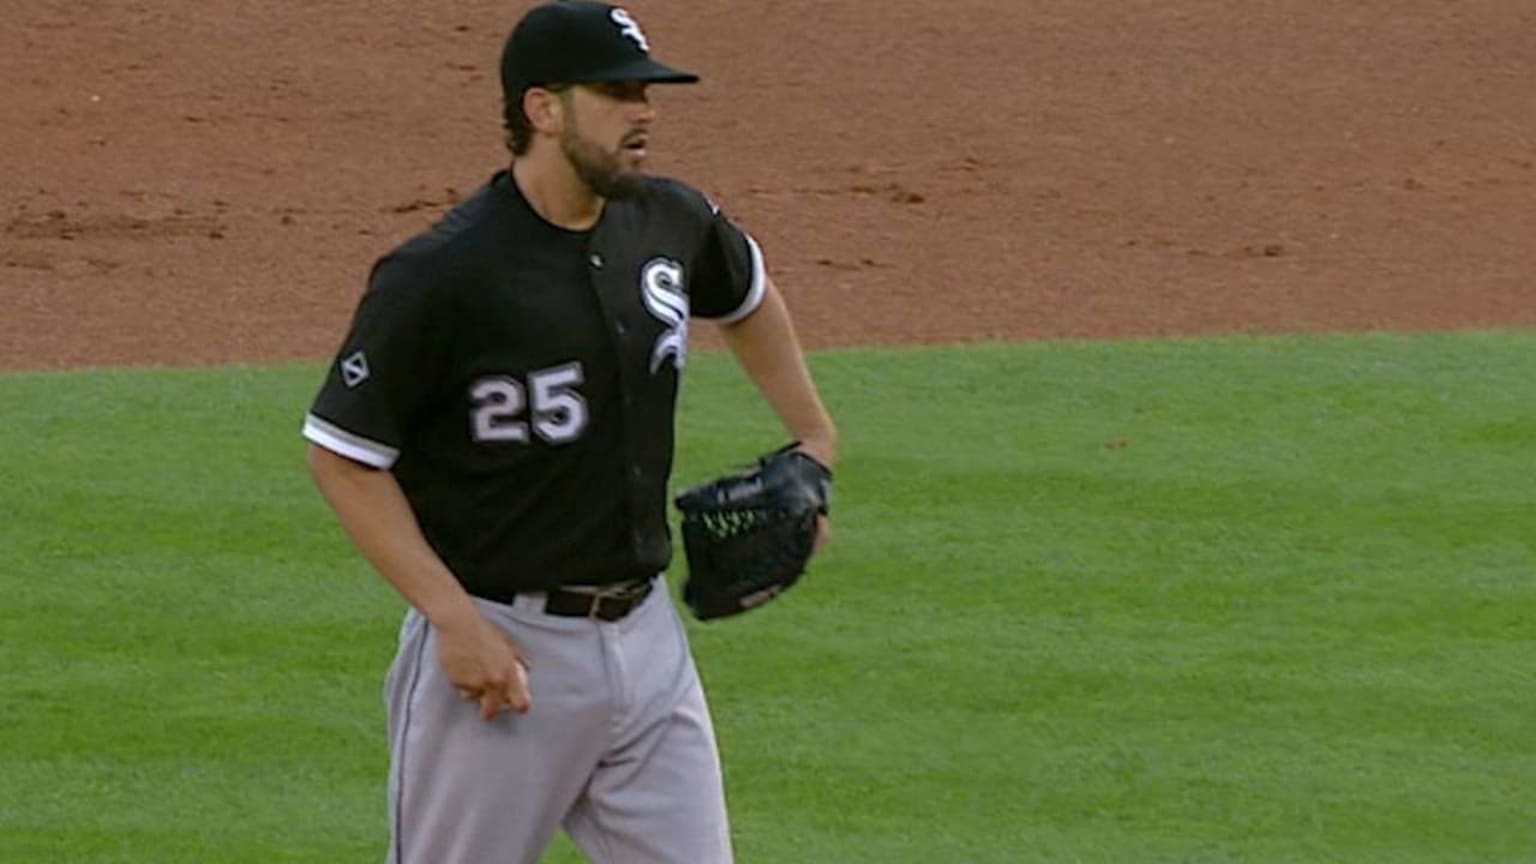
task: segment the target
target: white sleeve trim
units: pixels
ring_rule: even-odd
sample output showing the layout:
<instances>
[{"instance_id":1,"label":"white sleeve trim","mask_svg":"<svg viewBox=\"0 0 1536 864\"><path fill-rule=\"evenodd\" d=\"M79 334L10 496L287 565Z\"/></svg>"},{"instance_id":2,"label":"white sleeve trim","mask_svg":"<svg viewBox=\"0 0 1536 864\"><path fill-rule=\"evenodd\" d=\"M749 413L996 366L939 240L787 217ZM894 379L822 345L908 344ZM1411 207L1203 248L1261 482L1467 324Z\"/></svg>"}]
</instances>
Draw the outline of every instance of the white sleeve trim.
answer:
<instances>
[{"instance_id":1,"label":"white sleeve trim","mask_svg":"<svg viewBox=\"0 0 1536 864\"><path fill-rule=\"evenodd\" d=\"M752 270L752 278L748 293L741 304L736 310L714 319L719 324L733 324L747 317L758 308L764 297L766 289L766 272L762 252L754 238L744 233L750 251Z\"/></svg>"},{"instance_id":2,"label":"white sleeve trim","mask_svg":"<svg viewBox=\"0 0 1536 864\"><path fill-rule=\"evenodd\" d=\"M303 429L303 436L310 441L337 454L376 468L388 470L399 459L399 450L352 433L310 413L306 417Z\"/></svg>"}]
</instances>

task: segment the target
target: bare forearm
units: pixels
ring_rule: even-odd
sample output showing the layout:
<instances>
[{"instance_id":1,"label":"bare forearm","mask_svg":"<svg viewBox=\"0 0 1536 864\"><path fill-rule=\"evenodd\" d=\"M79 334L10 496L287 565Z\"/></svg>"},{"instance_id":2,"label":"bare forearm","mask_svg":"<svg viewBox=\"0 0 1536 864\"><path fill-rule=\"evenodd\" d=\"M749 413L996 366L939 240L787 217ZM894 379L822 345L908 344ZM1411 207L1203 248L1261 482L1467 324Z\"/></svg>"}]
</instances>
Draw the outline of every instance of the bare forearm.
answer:
<instances>
[{"instance_id":1,"label":"bare forearm","mask_svg":"<svg viewBox=\"0 0 1536 864\"><path fill-rule=\"evenodd\" d=\"M802 448L831 467L837 456L837 430L813 382L786 306L778 290L770 280L761 306L745 319L722 328L727 345L793 437L802 442Z\"/></svg>"},{"instance_id":2,"label":"bare forearm","mask_svg":"<svg viewBox=\"0 0 1536 864\"><path fill-rule=\"evenodd\" d=\"M311 444L308 459L312 477L354 543L375 568L410 603L435 624L443 625L476 612L467 594L423 537L414 514L392 474L369 468Z\"/></svg>"}]
</instances>

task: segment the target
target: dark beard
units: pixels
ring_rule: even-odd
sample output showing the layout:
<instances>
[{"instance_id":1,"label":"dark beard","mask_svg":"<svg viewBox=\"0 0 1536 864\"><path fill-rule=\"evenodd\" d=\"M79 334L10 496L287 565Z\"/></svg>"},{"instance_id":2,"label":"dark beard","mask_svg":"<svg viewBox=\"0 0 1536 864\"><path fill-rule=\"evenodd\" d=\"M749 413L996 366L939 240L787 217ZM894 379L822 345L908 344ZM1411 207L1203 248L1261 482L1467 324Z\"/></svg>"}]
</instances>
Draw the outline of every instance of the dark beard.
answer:
<instances>
[{"instance_id":1,"label":"dark beard","mask_svg":"<svg viewBox=\"0 0 1536 864\"><path fill-rule=\"evenodd\" d=\"M645 176L639 172L625 171L621 166L617 156L604 150L584 139L573 129L568 129L559 137L562 151L580 178L598 195L606 199L616 200L635 197L643 190Z\"/></svg>"}]
</instances>

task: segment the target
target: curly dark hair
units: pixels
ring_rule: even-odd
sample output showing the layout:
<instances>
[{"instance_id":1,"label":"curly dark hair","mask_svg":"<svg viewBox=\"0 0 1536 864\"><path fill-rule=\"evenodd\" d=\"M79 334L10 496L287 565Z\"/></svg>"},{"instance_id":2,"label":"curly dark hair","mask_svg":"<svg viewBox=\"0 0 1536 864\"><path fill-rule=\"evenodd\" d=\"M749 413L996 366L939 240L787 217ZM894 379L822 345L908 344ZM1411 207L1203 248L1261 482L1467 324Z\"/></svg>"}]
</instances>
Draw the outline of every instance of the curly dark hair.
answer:
<instances>
[{"instance_id":1,"label":"curly dark hair","mask_svg":"<svg viewBox=\"0 0 1536 864\"><path fill-rule=\"evenodd\" d=\"M534 129L522 108L523 98L527 90L536 86L559 95L573 86L569 84L530 84L514 93L504 92L503 107L503 121L506 147L514 157L524 155L531 144Z\"/></svg>"}]
</instances>

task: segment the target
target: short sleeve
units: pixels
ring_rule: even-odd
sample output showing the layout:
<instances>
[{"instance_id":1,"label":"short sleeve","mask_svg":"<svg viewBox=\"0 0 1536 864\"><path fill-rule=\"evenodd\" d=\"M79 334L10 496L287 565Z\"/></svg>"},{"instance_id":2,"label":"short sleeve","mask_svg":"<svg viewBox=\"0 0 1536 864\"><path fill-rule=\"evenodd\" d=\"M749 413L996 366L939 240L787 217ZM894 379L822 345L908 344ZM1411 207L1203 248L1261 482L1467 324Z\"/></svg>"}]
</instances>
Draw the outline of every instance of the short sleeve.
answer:
<instances>
[{"instance_id":1,"label":"short sleeve","mask_svg":"<svg viewBox=\"0 0 1536 864\"><path fill-rule=\"evenodd\" d=\"M434 284L399 259L386 258L375 267L370 283L355 312L348 335L329 370L302 428L304 437L319 446L372 467L387 469L393 466L409 436L411 420L435 384L443 365L441 292L434 290Z\"/></svg>"},{"instance_id":2,"label":"short sleeve","mask_svg":"<svg viewBox=\"0 0 1536 864\"><path fill-rule=\"evenodd\" d=\"M728 324L745 318L758 308L764 296L766 278L762 252L756 241L732 221L715 204L707 202L710 215L703 245L699 252L689 294L694 316Z\"/></svg>"}]
</instances>

